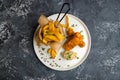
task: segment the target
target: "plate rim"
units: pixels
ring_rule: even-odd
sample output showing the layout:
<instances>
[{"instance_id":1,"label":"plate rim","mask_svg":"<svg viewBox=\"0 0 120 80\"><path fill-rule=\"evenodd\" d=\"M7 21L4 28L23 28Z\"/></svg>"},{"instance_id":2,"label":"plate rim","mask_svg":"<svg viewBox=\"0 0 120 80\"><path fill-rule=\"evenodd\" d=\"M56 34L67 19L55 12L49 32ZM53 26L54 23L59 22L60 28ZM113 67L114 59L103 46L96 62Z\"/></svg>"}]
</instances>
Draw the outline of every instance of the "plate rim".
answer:
<instances>
[{"instance_id":1,"label":"plate rim","mask_svg":"<svg viewBox=\"0 0 120 80\"><path fill-rule=\"evenodd\" d=\"M37 30L40 26L41 25L38 25L34 33L33 40L33 46L35 54L41 63L43 64L47 67L54 70L59 71L66 71L74 69L81 65L87 58L90 52L91 46L91 36L87 26L86 25L81 19L71 14L65 14L74 18L82 24L86 31L88 36L88 41L89 45L87 49L87 51L84 57L83 56L83 60L82 58L81 61L76 64L72 67L63 69L57 69L50 67L46 65L45 65L46 64L42 62L40 58L39 58L36 50L35 49L35 42L34 44L35 39L35 35ZM54 14L53 14L47 17L48 18L55 15L58 15L58 13ZM61 13L62 16L64 13Z\"/></svg>"}]
</instances>

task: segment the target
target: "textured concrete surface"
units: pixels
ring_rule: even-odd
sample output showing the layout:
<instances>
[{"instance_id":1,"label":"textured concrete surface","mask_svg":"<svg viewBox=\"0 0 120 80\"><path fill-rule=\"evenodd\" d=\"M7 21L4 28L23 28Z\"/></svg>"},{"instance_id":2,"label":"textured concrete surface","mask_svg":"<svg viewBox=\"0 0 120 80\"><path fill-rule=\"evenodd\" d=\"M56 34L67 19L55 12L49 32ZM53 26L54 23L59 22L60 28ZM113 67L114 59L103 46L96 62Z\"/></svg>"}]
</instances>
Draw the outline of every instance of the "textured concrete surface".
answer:
<instances>
[{"instance_id":1,"label":"textured concrete surface","mask_svg":"<svg viewBox=\"0 0 120 80\"><path fill-rule=\"evenodd\" d=\"M120 80L120 0L0 0L0 80ZM83 20L88 27L89 30L91 34L92 40L92 45L90 53L88 57L84 63L78 67L72 70L63 72L60 72L52 70L46 67L39 61L34 52L32 42L33 34L38 24L37 25L37 21L38 17L42 14L44 14L47 16L52 15L50 14L58 13L61 7L61 5L65 2L70 2L71 6L71 10L69 13L74 15L78 17Z\"/></svg>"}]
</instances>

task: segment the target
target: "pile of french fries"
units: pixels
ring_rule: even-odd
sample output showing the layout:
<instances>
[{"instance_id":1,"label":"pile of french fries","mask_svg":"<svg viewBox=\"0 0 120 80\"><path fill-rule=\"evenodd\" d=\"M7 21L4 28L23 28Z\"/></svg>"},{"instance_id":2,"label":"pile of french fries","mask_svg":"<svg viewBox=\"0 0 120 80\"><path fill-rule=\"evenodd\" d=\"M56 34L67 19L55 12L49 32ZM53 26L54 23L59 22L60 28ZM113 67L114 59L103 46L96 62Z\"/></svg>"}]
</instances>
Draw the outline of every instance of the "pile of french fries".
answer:
<instances>
[{"instance_id":1,"label":"pile of french fries","mask_svg":"<svg viewBox=\"0 0 120 80\"><path fill-rule=\"evenodd\" d=\"M55 22L51 21L49 21L47 25L43 26L42 31L43 37L42 41L44 44L48 44L54 42L58 42L62 40L64 40L65 36L64 38L64 35L62 35L59 28L55 26Z\"/></svg>"},{"instance_id":2,"label":"pile of french fries","mask_svg":"<svg viewBox=\"0 0 120 80\"><path fill-rule=\"evenodd\" d=\"M48 49L48 54L49 52L52 58L55 58L57 53L58 49L55 48L62 45L58 45L62 43L59 43L65 39L65 35L63 29L64 28L60 25L63 25L58 22L60 21L55 21L49 20L43 15L41 15L38 21L38 22L40 26L36 33L36 38L35 36L36 41L39 46L43 44L47 45L51 45L51 47L52 48Z\"/></svg>"}]
</instances>

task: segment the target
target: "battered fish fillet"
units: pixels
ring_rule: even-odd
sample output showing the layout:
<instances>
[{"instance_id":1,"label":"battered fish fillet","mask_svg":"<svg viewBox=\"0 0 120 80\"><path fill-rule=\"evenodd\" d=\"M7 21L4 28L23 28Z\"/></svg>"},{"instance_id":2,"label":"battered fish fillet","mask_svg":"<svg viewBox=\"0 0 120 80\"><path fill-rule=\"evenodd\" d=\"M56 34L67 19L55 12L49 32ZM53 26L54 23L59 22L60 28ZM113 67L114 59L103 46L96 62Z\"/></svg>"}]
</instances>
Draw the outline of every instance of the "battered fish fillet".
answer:
<instances>
[{"instance_id":1,"label":"battered fish fillet","mask_svg":"<svg viewBox=\"0 0 120 80\"><path fill-rule=\"evenodd\" d=\"M79 45L82 49L85 45L85 42L84 41L80 41Z\"/></svg>"},{"instance_id":2,"label":"battered fish fillet","mask_svg":"<svg viewBox=\"0 0 120 80\"><path fill-rule=\"evenodd\" d=\"M63 48L67 51L71 50L71 49L80 44L81 41L83 41L83 36L78 32L75 33L67 40L63 46Z\"/></svg>"}]
</instances>

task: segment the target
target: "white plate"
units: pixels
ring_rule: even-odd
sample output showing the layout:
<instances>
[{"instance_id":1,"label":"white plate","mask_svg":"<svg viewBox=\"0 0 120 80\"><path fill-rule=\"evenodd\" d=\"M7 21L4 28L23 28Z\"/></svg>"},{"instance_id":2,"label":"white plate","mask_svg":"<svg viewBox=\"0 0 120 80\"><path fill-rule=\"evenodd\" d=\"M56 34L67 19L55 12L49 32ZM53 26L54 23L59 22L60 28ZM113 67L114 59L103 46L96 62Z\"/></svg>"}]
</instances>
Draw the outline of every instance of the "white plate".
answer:
<instances>
[{"instance_id":1,"label":"white plate","mask_svg":"<svg viewBox=\"0 0 120 80\"><path fill-rule=\"evenodd\" d=\"M83 63L83 62L87 57L89 53L91 46L91 39L90 34L87 27L86 26L81 20L74 16L70 14L67 14L69 18L69 21L70 25L74 25L73 24L75 25L74 30L76 32L80 32L81 30L84 31L80 34L84 35L84 42L86 43L85 47L81 48L78 46L77 46L71 50L78 53L78 55L79 59L70 60L66 60L62 58L61 53L62 51L63 53L63 51L62 47L58 53L57 51L57 55L55 59L51 59L49 54L47 52L47 48L48 50L49 46L41 45L43 46L37 46L35 39L33 37L33 44L35 52L40 61L45 65L50 68L55 70L62 71L70 70L77 67L78 66ZM56 19L58 15L59 14L55 14L50 16L49 15L48 19L56 20ZM65 17L61 22L61 23L65 23ZM63 12L60 16L60 18L61 18L64 13ZM38 28L36 30L40 27L39 25ZM35 38L35 35L34 36Z\"/></svg>"}]
</instances>

